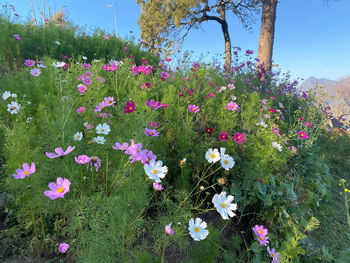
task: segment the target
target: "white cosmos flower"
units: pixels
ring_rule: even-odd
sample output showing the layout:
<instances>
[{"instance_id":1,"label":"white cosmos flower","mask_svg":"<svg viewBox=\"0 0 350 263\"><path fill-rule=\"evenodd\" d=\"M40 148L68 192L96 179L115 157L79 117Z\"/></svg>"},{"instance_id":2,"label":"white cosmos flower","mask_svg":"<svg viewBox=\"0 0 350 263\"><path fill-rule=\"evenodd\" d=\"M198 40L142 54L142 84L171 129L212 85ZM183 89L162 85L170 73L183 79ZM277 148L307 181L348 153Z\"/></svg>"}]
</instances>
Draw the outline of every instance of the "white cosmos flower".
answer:
<instances>
[{"instance_id":1,"label":"white cosmos flower","mask_svg":"<svg viewBox=\"0 0 350 263\"><path fill-rule=\"evenodd\" d=\"M189 221L189 228L188 226L189 233L191 236L195 241L199 241L205 239L207 236L209 232L206 228L207 226L206 222L202 221L202 219L198 218L195 219L195 221L192 217Z\"/></svg>"},{"instance_id":2,"label":"white cosmos flower","mask_svg":"<svg viewBox=\"0 0 350 263\"><path fill-rule=\"evenodd\" d=\"M94 137L93 140L95 142L98 144L104 144L105 142L105 138L101 136L96 136L98 137Z\"/></svg>"},{"instance_id":3,"label":"white cosmos flower","mask_svg":"<svg viewBox=\"0 0 350 263\"><path fill-rule=\"evenodd\" d=\"M223 219L229 219L229 217L232 217L236 215L231 211L233 211L237 209L237 204L231 202L234 200L234 196L230 195L226 197L226 195L227 193L223 191L219 194L215 194L212 200L212 202L217 210L219 212Z\"/></svg>"},{"instance_id":4,"label":"white cosmos flower","mask_svg":"<svg viewBox=\"0 0 350 263\"><path fill-rule=\"evenodd\" d=\"M214 149L214 150L211 148L206 152L205 157L208 161L210 163L214 163L220 160L220 154L217 149Z\"/></svg>"},{"instance_id":5,"label":"white cosmos flower","mask_svg":"<svg viewBox=\"0 0 350 263\"><path fill-rule=\"evenodd\" d=\"M279 143L275 142L272 142L272 145L273 147L281 152L282 151L282 147Z\"/></svg>"},{"instance_id":6,"label":"white cosmos flower","mask_svg":"<svg viewBox=\"0 0 350 263\"><path fill-rule=\"evenodd\" d=\"M54 42L58 45L60 45L62 44L58 41Z\"/></svg>"},{"instance_id":7,"label":"white cosmos flower","mask_svg":"<svg viewBox=\"0 0 350 263\"><path fill-rule=\"evenodd\" d=\"M87 60L87 57L85 56L82 57L83 60Z\"/></svg>"},{"instance_id":8,"label":"white cosmos flower","mask_svg":"<svg viewBox=\"0 0 350 263\"><path fill-rule=\"evenodd\" d=\"M155 160L151 160L149 164L146 163L144 166L144 169L149 178L159 183L161 182L161 179L159 178L164 178L168 170L169 169L165 166L162 166L163 164L161 160L160 160L156 162Z\"/></svg>"},{"instance_id":9,"label":"white cosmos flower","mask_svg":"<svg viewBox=\"0 0 350 263\"><path fill-rule=\"evenodd\" d=\"M16 102L11 101L11 103L7 105L8 109L7 109L10 114L17 114L19 109L20 109L20 104L19 104Z\"/></svg>"},{"instance_id":10,"label":"white cosmos flower","mask_svg":"<svg viewBox=\"0 0 350 263\"><path fill-rule=\"evenodd\" d=\"M232 168L235 164L234 159L230 156L226 154L222 155L221 154L221 158L220 162L222 166L225 170L228 170Z\"/></svg>"},{"instance_id":11,"label":"white cosmos flower","mask_svg":"<svg viewBox=\"0 0 350 263\"><path fill-rule=\"evenodd\" d=\"M65 66L66 63L64 62L53 62L51 65L58 68Z\"/></svg>"},{"instance_id":12,"label":"white cosmos flower","mask_svg":"<svg viewBox=\"0 0 350 263\"><path fill-rule=\"evenodd\" d=\"M73 140L76 141L81 141L81 140L83 137L83 133L82 132L78 132L73 135Z\"/></svg>"},{"instance_id":13,"label":"white cosmos flower","mask_svg":"<svg viewBox=\"0 0 350 263\"><path fill-rule=\"evenodd\" d=\"M108 124L104 123L101 125L102 124L98 124L98 126L96 128L96 132L97 134L101 134L108 135L110 131L110 126Z\"/></svg>"},{"instance_id":14,"label":"white cosmos flower","mask_svg":"<svg viewBox=\"0 0 350 263\"><path fill-rule=\"evenodd\" d=\"M17 95L15 94L11 94L12 99L13 98L17 98Z\"/></svg>"},{"instance_id":15,"label":"white cosmos flower","mask_svg":"<svg viewBox=\"0 0 350 263\"><path fill-rule=\"evenodd\" d=\"M10 96L11 98L11 92L9 91L5 91L2 95L2 99L5 100L7 100Z\"/></svg>"}]
</instances>

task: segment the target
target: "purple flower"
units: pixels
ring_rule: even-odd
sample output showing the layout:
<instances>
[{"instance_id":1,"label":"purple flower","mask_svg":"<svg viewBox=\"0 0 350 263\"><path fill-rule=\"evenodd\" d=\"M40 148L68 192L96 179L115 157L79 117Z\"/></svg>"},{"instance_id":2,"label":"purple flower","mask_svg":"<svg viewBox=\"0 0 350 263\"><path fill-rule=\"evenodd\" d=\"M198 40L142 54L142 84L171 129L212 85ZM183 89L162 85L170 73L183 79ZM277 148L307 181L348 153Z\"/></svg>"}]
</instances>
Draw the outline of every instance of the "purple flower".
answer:
<instances>
[{"instance_id":1,"label":"purple flower","mask_svg":"<svg viewBox=\"0 0 350 263\"><path fill-rule=\"evenodd\" d=\"M79 164L84 164L89 163L91 162L91 158L86 155L80 155L77 157L75 157L75 161Z\"/></svg>"},{"instance_id":2,"label":"purple flower","mask_svg":"<svg viewBox=\"0 0 350 263\"><path fill-rule=\"evenodd\" d=\"M40 75L41 73L40 69L36 68L35 68L31 70L30 73L31 75L36 77Z\"/></svg>"},{"instance_id":3,"label":"purple flower","mask_svg":"<svg viewBox=\"0 0 350 263\"><path fill-rule=\"evenodd\" d=\"M113 145L112 147L113 149L125 151L128 147L128 143L124 142L125 143L121 144L118 142L116 142L114 147Z\"/></svg>"},{"instance_id":4,"label":"purple flower","mask_svg":"<svg viewBox=\"0 0 350 263\"><path fill-rule=\"evenodd\" d=\"M269 243L267 235L267 229L266 229L261 225L262 226L255 225L253 228L253 230L260 244L265 246Z\"/></svg>"},{"instance_id":5,"label":"purple flower","mask_svg":"<svg viewBox=\"0 0 350 263\"><path fill-rule=\"evenodd\" d=\"M36 171L35 164L36 163L32 162L30 168L28 163L25 163L22 165L23 169L20 169L20 168L16 170L16 174L11 175L16 179L22 179L29 175L34 173Z\"/></svg>"},{"instance_id":6,"label":"purple flower","mask_svg":"<svg viewBox=\"0 0 350 263\"><path fill-rule=\"evenodd\" d=\"M156 122L152 121L150 122L146 125L150 128L157 128L158 126Z\"/></svg>"},{"instance_id":7,"label":"purple flower","mask_svg":"<svg viewBox=\"0 0 350 263\"><path fill-rule=\"evenodd\" d=\"M267 250L268 252L272 258L272 263L279 263L280 261L279 257L279 253L275 251L275 249L270 250L269 246L268 245Z\"/></svg>"},{"instance_id":8,"label":"purple flower","mask_svg":"<svg viewBox=\"0 0 350 263\"><path fill-rule=\"evenodd\" d=\"M174 232L172 228L171 227L172 222L171 224L170 222L170 224L165 226L165 231L170 235L174 235Z\"/></svg>"},{"instance_id":9,"label":"purple flower","mask_svg":"<svg viewBox=\"0 0 350 263\"><path fill-rule=\"evenodd\" d=\"M233 111L240 110L240 108L237 103L233 102L229 102L225 108L226 109Z\"/></svg>"},{"instance_id":10,"label":"purple flower","mask_svg":"<svg viewBox=\"0 0 350 263\"><path fill-rule=\"evenodd\" d=\"M152 153L154 152L150 151L147 151L147 152L144 157L145 157L145 158L141 160L142 164L149 164L151 160L156 160L157 158L157 156Z\"/></svg>"},{"instance_id":11,"label":"purple flower","mask_svg":"<svg viewBox=\"0 0 350 263\"><path fill-rule=\"evenodd\" d=\"M164 189L162 185L160 183L156 182L153 183L153 188L157 191L162 191Z\"/></svg>"},{"instance_id":12,"label":"purple flower","mask_svg":"<svg viewBox=\"0 0 350 263\"><path fill-rule=\"evenodd\" d=\"M25 66L30 67L34 66L35 62L34 61L30 59L26 59L24 63Z\"/></svg>"},{"instance_id":13,"label":"purple flower","mask_svg":"<svg viewBox=\"0 0 350 263\"><path fill-rule=\"evenodd\" d=\"M111 106L117 101L114 101L114 97L105 97L103 103L104 101L106 108L107 106Z\"/></svg>"},{"instance_id":14,"label":"purple flower","mask_svg":"<svg viewBox=\"0 0 350 263\"><path fill-rule=\"evenodd\" d=\"M80 114L84 112L85 111L85 107L82 106L77 109L77 113Z\"/></svg>"},{"instance_id":15,"label":"purple flower","mask_svg":"<svg viewBox=\"0 0 350 263\"><path fill-rule=\"evenodd\" d=\"M151 108L153 109L157 109L162 107L160 103L160 102L157 101L156 103L152 98L150 101L146 100L146 105Z\"/></svg>"},{"instance_id":16,"label":"purple flower","mask_svg":"<svg viewBox=\"0 0 350 263\"><path fill-rule=\"evenodd\" d=\"M65 195L68 191L69 193L69 188L71 183L68 179L59 177L56 182L57 183L51 182L48 185L48 187L52 190L46 191L43 193L52 200L56 199L57 198L64 198L64 193Z\"/></svg>"},{"instance_id":17,"label":"purple flower","mask_svg":"<svg viewBox=\"0 0 350 263\"><path fill-rule=\"evenodd\" d=\"M89 64L84 62L82 65L85 69L88 69L92 66Z\"/></svg>"},{"instance_id":18,"label":"purple flower","mask_svg":"<svg viewBox=\"0 0 350 263\"><path fill-rule=\"evenodd\" d=\"M152 136L156 137L159 136L159 131L158 133L155 129L151 129L145 128L144 133L146 136Z\"/></svg>"},{"instance_id":19,"label":"purple flower","mask_svg":"<svg viewBox=\"0 0 350 263\"><path fill-rule=\"evenodd\" d=\"M200 111L199 106L193 105L189 105L189 111L192 112L196 112Z\"/></svg>"},{"instance_id":20,"label":"purple flower","mask_svg":"<svg viewBox=\"0 0 350 263\"><path fill-rule=\"evenodd\" d=\"M60 243L59 246L58 251L61 253L65 253L70 247L70 245L66 243Z\"/></svg>"},{"instance_id":21,"label":"purple flower","mask_svg":"<svg viewBox=\"0 0 350 263\"><path fill-rule=\"evenodd\" d=\"M74 145L72 148L72 146L68 146L67 150L65 151L64 152L62 148L55 148L56 155L55 153L53 153L45 152L46 156L50 158L55 158L67 155L68 154L75 149Z\"/></svg>"},{"instance_id":22,"label":"purple flower","mask_svg":"<svg viewBox=\"0 0 350 263\"><path fill-rule=\"evenodd\" d=\"M98 171L101 166L101 161L98 157L94 156L90 158L90 162L88 163L88 167L90 166L91 169L90 169L92 172L92 166L94 166L96 170L96 172Z\"/></svg>"}]
</instances>

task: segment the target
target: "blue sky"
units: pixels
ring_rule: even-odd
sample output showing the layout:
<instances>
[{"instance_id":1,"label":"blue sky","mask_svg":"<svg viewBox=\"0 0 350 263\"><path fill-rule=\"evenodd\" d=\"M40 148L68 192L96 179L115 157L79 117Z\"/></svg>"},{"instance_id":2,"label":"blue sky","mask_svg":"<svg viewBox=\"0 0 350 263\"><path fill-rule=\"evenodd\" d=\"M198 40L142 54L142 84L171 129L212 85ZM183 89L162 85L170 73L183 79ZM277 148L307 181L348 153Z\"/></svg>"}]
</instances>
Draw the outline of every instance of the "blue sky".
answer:
<instances>
[{"instance_id":1,"label":"blue sky","mask_svg":"<svg viewBox=\"0 0 350 263\"><path fill-rule=\"evenodd\" d=\"M273 59L280 67L284 73L289 71L294 78L299 77L305 78L312 76L319 78L323 77L335 80L350 74L350 0L331 0L327 3L322 0L280 0L278 4ZM117 30L120 37L126 37L130 35L129 31L132 30L136 39L140 38L140 32L137 22L140 12L140 7L136 5L136 0L46 0L46 5L51 7L51 12L63 6L73 24L85 26L89 29L97 26L109 33L114 33L114 8L107 8L106 4L116 3ZM213 21L202 23L201 28L190 32L183 45L183 50L192 50L194 59L202 54L208 59L217 54L223 54L224 46L222 33L219 24ZM257 55L260 26L260 17L257 16L250 32L244 29L236 18L228 14L229 29L232 42L232 46L239 46L243 49L251 49ZM0 0L1 3L9 3L14 5L18 14L24 19L30 17L30 0Z\"/></svg>"}]
</instances>

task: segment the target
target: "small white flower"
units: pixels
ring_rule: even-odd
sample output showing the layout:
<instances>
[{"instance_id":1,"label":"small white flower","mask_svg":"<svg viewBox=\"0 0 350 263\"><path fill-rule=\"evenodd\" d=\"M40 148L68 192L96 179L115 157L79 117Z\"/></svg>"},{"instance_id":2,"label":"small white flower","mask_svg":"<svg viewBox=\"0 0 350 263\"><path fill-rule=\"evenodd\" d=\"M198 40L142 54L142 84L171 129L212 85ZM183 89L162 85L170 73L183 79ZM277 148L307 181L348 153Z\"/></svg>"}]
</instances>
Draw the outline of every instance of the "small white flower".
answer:
<instances>
[{"instance_id":1,"label":"small white flower","mask_svg":"<svg viewBox=\"0 0 350 263\"><path fill-rule=\"evenodd\" d=\"M30 117L28 118L27 118L26 122L28 123L34 120Z\"/></svg>"},{"instance_id":2,"label":"small white flower","mask_svg":"<svg viewBox=\"0 0 350 263\"><path fill-rule=\"evenodd\" d=\"M164 164L160 160L156 162L155 160L151 160L149 164L145 164L144 167L144 169L149 178L159 183L161 182L161 179L159 178L164 178L168 170L166 166L161 166Z\"/></svg>"},{"instance_id":3,"label":"small white flower","mask_svg":"<svg viewBox=\"0 0 350 263\"><path fill-rule=\"evenodd\" d=\"M84 122L83 125L85 127L86 127L90 124L88 122Z\"/></svg>"},{"instance_id":4,"label":"small white flower","mask_svg":"<svg viewBox=\"0 0 350 263\"><path fill-rule=\"evenodd\" d=\"M205 189L204 186L200 186L200 190L203 191Z\"/></svg>"},{"instance_id":5,"label":"small white flower","mask_svg":"<svg viewBox=\"0 0 350 263\"><path fill-rule=\"evenodd\" d=\"M283 104L280 102L278 104L280 108L284 108Z\"/></svg>"},{"instance_id":6,"label":"small white flower","mask_svg":"<svg viewBox=\"0 0 350 263\"><path fill-rule=\"evenodd\" d=\"M235 96L231 96L231 100L234 101L238 98Z\"/></svg>"},{"instance_id":7,"label":"small white flower","mask_svg":"<svg viewBox=\"0 0 350 263\"><path fill-rule=\"evenodd\" d=\"M263 119L261 118L259 118L259 123L256 123L256 125L259 125L264 127L265 129L267 126L267 125Z\"/></svg>"},{"instance_id":8,"label":"small white flower","mask_svg":"<svg viewBox=\"0 0 350 263\"><path fill-rule=\"evenodd\" d=\"M81 141L81 140L83 137L83 133L82 132L78 132L73 135L73 140L76 141Z\"/></svg>"},{"instance_id":9,"label":"small white flower","mask_svg":"<svg viewBox=\"0 0 350 263\"><path fill-rule=\"evenodd\" d=\"M212 200L212 202L217 210L219 212L223 219L229 219L229 217L232 217L236 215L231 211L237 210L237 204L231 202L234 200L234 196L230 195L226 197L226 195L227 193L223 191L219 194L215 194Z\"/></svg>"},{"instance_id":10,"label":"small white flower","mask_svg":"<svg viewBox=\"0 0 350 263\"><path fill-rule=\"evenodd\" d=\"M62 44L58 41L54 42L58 45L60 45Z\"/></svg>"},{"instance_id":11,"label":"small white flower","mask_svg":"<svg viewBox=\"0 0 350 263\"><path fill-rule=\"evenodd\" d=\"M108 135L110 131L110 126L108 124L104 123L101 125L102 124L98 124L98 126L96 128L96 132L97 134L101 134Z\"/></svg>"},{"instance_id":12,"label":"small white flower","mask_svg":"<svg viewBox=\"0 0 350 263\"><path fill-rule=\"evenodd\" d=\"M275 142L272 142L272 145L273 147L281 152L282 151L282 147L279 143Z\"/></svg>"},{"instance_id":13,"label":"small white flower","mask_svg":"<svg viewBox=\"0 0 350 263\"><path fill-rule=\"evenodd\" d=\"M230 156L226 154L222 155L221 156L221 162L220 160L222 167L226 170L228 170L232 168L235 164L234 159Z\"/></svg>"},{"instance_id":14,"label":"small white flower","mask_svg":"<svg viewBox=\"0 0 350 263\"><path fill-rule=\"evenodd\" d=\"M205 157L208 161L210 163L214 163L220 160L220 154L217 149L214 149L214 150L211 148L206 152Z\"/></svg>"},{"instance_id":15,"label":"small white flower","mask_svg":"<svg viewBox=\"0 0 350 263\"><path fill-rule=\"evenodd\" d=\"M7 100L10 96L11 98L11 92L9 91L5 91L2 95L2 99L5 100Z\"/></svg>"},{"instance_id":16,"label":"small white flower","mask_svg":"<svg viewBox=\"0 0 350 263\"><path fill-rule=\"evenodd\" d=\"M87 57L85 56L82 57L83 60L87 60Z\"/></svg>"},{"instance_id":17,"label":"small white flower","mask_svg":"<svg viewBox=\"0 0 350 263\"><path fill-rule=\"evenodd\" d=\"M202 221L202 219L198 218L195 219L195 221L192 217L189 221L189 228L188 226L189 233L194 240L197 241L204 240L207 236L209 232L210 231L206 230L207 225L206 222Z\"/></svg>"},{"instance_id":18,"label":"small white flower","mask_svg":"<svg viewBox=\"0 0 350 263\"><path fill-rule=\"evenodd\" d=\"M16 102L11 101L11 103L7 105L8 109L7 109L10 114L17 114L19 109L20 109L20 105Z\"/></svg>"},{"instance_id":19,"label":"small white flower","mask_svg":"<svg viewBox=\"0 0 350 263\"><path fill-rule=\"evenodd\" d=\"M17 98L17 95L15 94L11 94L12 99L13 98Z\"/></svg>"},{"instance_id":20,"label":"small white flower","mask_svg":"<svg viewBox=\"0 0 350 263\"><path fill-rule=\"evenodd\" d=\"M63 67L64 67L66 63L64 62L53 62L51 65L58 68Z\"/></svg>"},{"instance_id":21,"label":"small white flower","mask_svg":"<svg viewBox=\"0 0 350 263\"><path fill-rule=\"evenodd\" d=\"M101 136L96 136L98 137L94 137L93 140L95 142L98 144L104 144L105 142L105 138Z\"/></svg>"}]
</instances>

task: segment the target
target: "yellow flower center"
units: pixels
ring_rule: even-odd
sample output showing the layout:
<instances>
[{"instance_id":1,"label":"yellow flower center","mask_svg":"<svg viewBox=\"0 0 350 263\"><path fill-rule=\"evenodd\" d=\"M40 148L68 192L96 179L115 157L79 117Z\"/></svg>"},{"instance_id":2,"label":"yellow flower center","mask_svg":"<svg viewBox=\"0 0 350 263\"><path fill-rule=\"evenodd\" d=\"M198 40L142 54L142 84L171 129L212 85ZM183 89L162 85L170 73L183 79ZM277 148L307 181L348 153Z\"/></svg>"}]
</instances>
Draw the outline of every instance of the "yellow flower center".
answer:
<instances>
[{"instance_id":1,"label":"yellow flower center","mask_svg":"<svg viewBox=\"0 0 350 263\"><path fill-rule=\"evenodd\" d=\"M180 160L180 165L184 165L184 161L182 160Z\"/></svg>"},{"instance_id":2,"label":"yellow flower center","mask_svg":"<svg viewBox=\"0 0 350 263\"><path fill-rule=\"evenodd\" d=\"M264 240L264 237L262 236L259 238L262 240Z\"/></svg>"},{"instance_id":3,"label":"yellow flower center","mask_svg":"<svg viewBox=\"0 0 350 263\"><path fill-rule=\"evenodd\" d=\"M62 193L64 190L64 188L63 187L59 187L57 190L58 193Z\"/></svg>"},{"instance_id":4,"label":"yellow flower center","mask_svg":"<svg viewBox=\"0 0 350 263\"><path fill-rule=\"evenodd\" d=\"M195 232L199 232L199 228L197 226L194 230Z\"/></svg>"},{"instance_id":5,"label":"yellow flower center","mask_svg":"<svg viewBox=\"0 0 350 263\"><path fill-rule=\"evenodd\" d=\"M211 158L213 159L215 156L214 154L211 154L210 157Z\"/></svg>"},{"instance_id":6,"label":"yellow flower center","mask_svg":"<svg viewBox=\"0 0 350 263\"><path fill-rule=\"evenodd\" d=\"M101 142L101 140L97 140L97 142Z\"/></svg>"},{"instance_id":7,"label":"yellow flower center","mask_svg":"<svg viewBox=\"0 0 350 263\"><path fill-rule=\"evenodd\" d=\"M153 174L157 174L157 169L153 169L152 173L153 171Z\"/></svg>"},{"instance_id":8,"label":"yellow flower center","mask_svg":"<svg viewBox=\"0 0 350 263\"><path fill-rule=\"evenodd\" d=\"M132 110L134 108L130 107L129 106L129 110Z\"/></svg>"},{"instance_id":9,"label":"yellow flower center","mask_svg":"<svg viewBox=\"0 0 350 263\"><path fill-rule=\"evenodd\" d=\"M259 232L257 233L262 234L262 231L260 230L257 231Z\"/></svg>"},{"instance_id":10,"label":"yellow flower center","mask_svg":"<svg viewBox=\"0 0 350 263\"><path fill-rule=\"evenodd\" d=\"M227 159L226 161L225 159L224 164L226 164L227 166L228 162Z\"/></svg>"},{"instance_id":11,"label":"yellow flower center","mask_svg":"<svg viewBox=\"0 0 350 263\"><path fill-rule=\"evenodd\" d=\"M197 109L193 108L192 107L192 111L195 111Z\"/></svg>"},{"instance_id":12,"label":"yellow flower center","mask_svg":"<svg viewBox=\"0 0 350 263\"><path fill-rule=\"evenodd\" d=\"M29 173L29 171L25 171L24 174L24 175L28 175Z\"/></svg>"},{"instance_id":13,"label":"yellow flower center","mask_svg":"<svg viewBox=\"0 0 350 263\"><path fill-rule=\"evenodd\" d=\"M152 135L152 132L148 132L149 135Z\"/></svg>"},{"instance_id":14,"label":"yellow flower center","mask_svg":"<svg viewBox=\"0 0 350 263\"><path fill-rule=\"evenodd\" d=\"M272 256L275 257L275 253L271 253Z\"/></svg>"},{"instance_id":15,"label":"yellow flower center","mask_svg":"<svg viewBox=\"0 0 350 263\"><path fill-rule=\"evenodd\" d=\"M226 208L227 205L224 203L223 202L221 206L224 208Z\"/></svg>"},{"instance_id":16,"label":"yellow flower center","mask_svg":"<svg viewBox=\"0 0 350 263\"><path fill-rule=\"evenodd\" d=\"M77 135L77 139L81 138L80 137L80 135Z\"/></svg>"}]
</instances>

